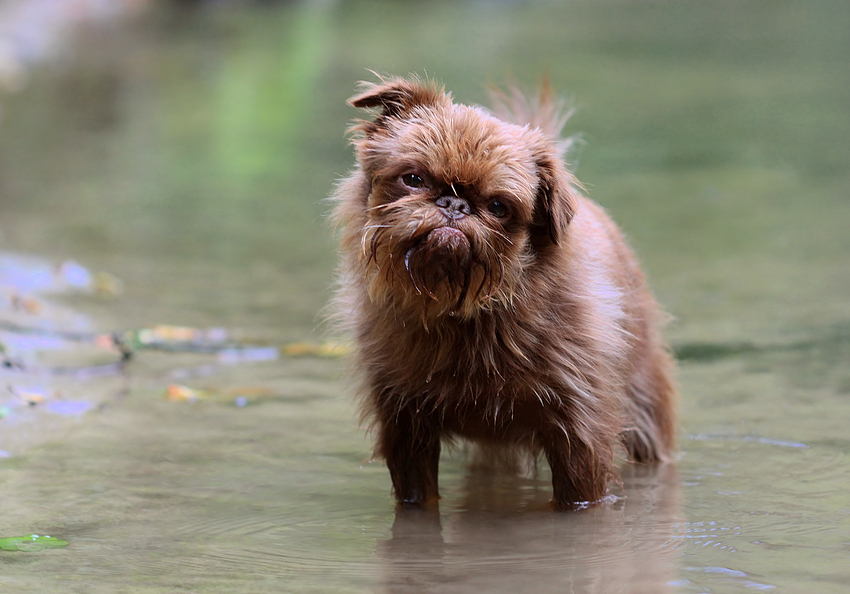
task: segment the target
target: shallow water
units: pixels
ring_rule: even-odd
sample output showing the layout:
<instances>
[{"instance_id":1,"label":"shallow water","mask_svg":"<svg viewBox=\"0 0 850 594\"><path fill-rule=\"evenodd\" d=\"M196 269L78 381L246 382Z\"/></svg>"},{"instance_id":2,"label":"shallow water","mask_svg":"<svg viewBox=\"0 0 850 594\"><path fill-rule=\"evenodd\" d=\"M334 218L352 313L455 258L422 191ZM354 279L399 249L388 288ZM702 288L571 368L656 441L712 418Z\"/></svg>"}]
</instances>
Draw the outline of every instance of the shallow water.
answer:
<instances>
[{"instance_id":1,"label":"shallow water","mask_svg":"<svg viewBox=\"0 0 850 594\"><path fill-rule=\"evenodd\" d=\"M581 513L547 512L548 473L524 480L466 470L463 450L448 454L442 463L440 512L395 513L386 468L368 461L371 445L356 421L340 359L310 356L239 362L209 354L141 350L117 373L115 352L57 338L0 331L0 342L25 361L28 371L1 371L0 424L0 537L45 533L70 542L66 548L27 553L0 551L0 586L20 591L63 592L630 592L845 591L850 581L849 419L850 415L850 104L850 6L842 2L603 2L558 3L323 2L155 12L86 29L52 61L33 65L25 89L0 96L0 318L21 325L94 333L167 324L224 329L243 343L265 346L321 341L320 310L328 298L335 256L323 198L352 162L342 131L355 113L343 103L367 68L390 73L425 72L440 77L461 101L485 102L487 82L510 79L529 85L546 75L580 108L567 127L585 138L575 169L591 195L610 210L639 252L657 295L674 317L668 330L680 359L682 412L679 462L657 469L626 466L612 503ZM77 285L69 262L122 279L124 288L98 292ZM168 387L177 384L203 391L198 403L166 399ZM48 374L49 370L106 365L102 374Z\"/></svg>"}]
</instances>

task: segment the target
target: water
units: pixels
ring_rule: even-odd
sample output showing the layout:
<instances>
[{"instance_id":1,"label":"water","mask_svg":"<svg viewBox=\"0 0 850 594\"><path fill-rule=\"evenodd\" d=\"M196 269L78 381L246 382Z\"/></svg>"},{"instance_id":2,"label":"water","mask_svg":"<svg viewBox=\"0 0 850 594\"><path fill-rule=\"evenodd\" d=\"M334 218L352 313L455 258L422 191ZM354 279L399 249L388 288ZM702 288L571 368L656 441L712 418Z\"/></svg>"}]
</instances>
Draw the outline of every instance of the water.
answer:
<instances>
[{"instance_id":1,"label":"water","mask_svg":"<svg viewBox=\"0 0 850 594\"><path fill-rule=\"evenodd\" d=\"M469 472L459 450L441 464L441 512L396 514L384 465L369 462L370 440L357 425L340 359L310 356L221 359L209 354L140 351L119 374L51 376L37 369L114 364L114 351L6 332L0 341L28 357L31 373L4 371L0 415L0 537L47 534L70 542L66 548L29 553L0 551L0 589L46 592L719 592L844 592L849 582L848 420L850 416L850 148L850 7L842 2L557 2L553 3L325 2L150 11L131 21L94 24L53 57L30 67L28 85L0 96L0 252L23 271L43 271L66 261L122 279L124 289L97 293L65 284L28 288L13 308L8 273L0 285L1 319L86 333L174 324L225 330L246 343L263 347L323 340L318 321L333 276L334 246L322 199L352 162L342 131L355 113L343 102L367 70L438 75L461 101L485 102L487 83L513 78L528 86L546 75L580 108L568 127L585 138L576 169L592 196L606 206L632 239L660 300L674 317L668 332L679 354L682 401L680 460L660 470L626 467L612 503L580 514L547 512L548 472L527 480ZM175 384L204 393L196 403L165 398Z\"/></svg>"}]
</instances>

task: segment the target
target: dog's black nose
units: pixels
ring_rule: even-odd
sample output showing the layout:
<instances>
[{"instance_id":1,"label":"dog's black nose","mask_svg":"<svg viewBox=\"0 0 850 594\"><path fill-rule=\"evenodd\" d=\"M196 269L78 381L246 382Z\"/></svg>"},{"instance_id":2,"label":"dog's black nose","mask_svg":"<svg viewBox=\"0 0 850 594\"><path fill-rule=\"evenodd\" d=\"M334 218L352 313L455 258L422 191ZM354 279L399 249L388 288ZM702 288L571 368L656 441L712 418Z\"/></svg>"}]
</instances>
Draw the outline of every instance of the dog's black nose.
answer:
<instances>
[{"instance_id":1,"label":"dog's black nose","mask_svg":"<svg viewBox=\"0 0 850 594\"><path fill-rule=\"evenodd\" d=\"M447 215L453 218L459 218L472 214L472 209L470 203L465 199L455 196L441 196L436 201L436 205L445 211Z\"/></svg>"}]
</instances>

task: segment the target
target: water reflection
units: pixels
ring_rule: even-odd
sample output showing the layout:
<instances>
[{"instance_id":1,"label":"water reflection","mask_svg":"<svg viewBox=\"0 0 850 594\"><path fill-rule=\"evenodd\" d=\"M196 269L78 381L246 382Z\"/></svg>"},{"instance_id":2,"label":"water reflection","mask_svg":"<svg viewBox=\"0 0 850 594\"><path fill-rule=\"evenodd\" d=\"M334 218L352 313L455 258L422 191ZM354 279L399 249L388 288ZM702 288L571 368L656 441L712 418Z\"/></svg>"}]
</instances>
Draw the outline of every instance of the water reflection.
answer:
<instances>
[{"instance_id":1,"label":"water reflection","mask_svg":"<svg viewBox=\"0 0 850 594\"><path fill-rule=\"evenodd\" d=\"M442 513L434 509L398 509L389 539L378 544L377 553L382 562L383 592L397 594L432 592L521 592L525 591L546 592L606 593L610 592L657 593L673 591L675 550L682 527L679 481L674 465L650 467L630 464L624 468L622 477L625 496L614 503L575 513L553 513L545 508L550 493L542 484L492 475L486 472L470 472L463 482L461 510Z\"/></svg>"}]
</instances>

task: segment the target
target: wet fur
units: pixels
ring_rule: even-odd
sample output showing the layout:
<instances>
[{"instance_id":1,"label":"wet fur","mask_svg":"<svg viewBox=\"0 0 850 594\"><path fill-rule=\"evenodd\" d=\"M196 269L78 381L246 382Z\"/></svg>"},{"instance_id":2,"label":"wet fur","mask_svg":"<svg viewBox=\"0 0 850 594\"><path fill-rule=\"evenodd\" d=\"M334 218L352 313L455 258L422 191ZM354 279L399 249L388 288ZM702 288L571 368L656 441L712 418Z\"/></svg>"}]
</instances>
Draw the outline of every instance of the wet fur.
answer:
<instances>
[{"instance_id":1,"label":"wet fur","mask_svg":"<svg viewBox=\"0 0 850 594\"><path fill-rule=\"evenodd\" d=\"M563 142L556 137L564 120L545 91L534 104L515 94L500 97L500 118L481 108L457 104L436 84L415 78L389 78L365 86L349 103L378 112L373 120L357 121L352 128L358 165L334 192L335 219L341 232L340 286L336 300L336 317L354 337L364 417L372 422L377 433L376 454L385 457L398 501L415 505L438 498L437 476L441 442L460 438L493 447L544 455L551 466L555 505L570 509L602 499L615 472L615 455L621 450L640 463L669 460L675 437L675 394L670 377L672 361L659 331L661 315L635 258L614 223L598 205L581 195L562 161ZM508 205L511 215L502 220L490 211L493 198ZM413 171L425 180L425 188L409 188L401 179ZM440 198L469 214L438 206Z\"/></svg>"}]
</instances>

